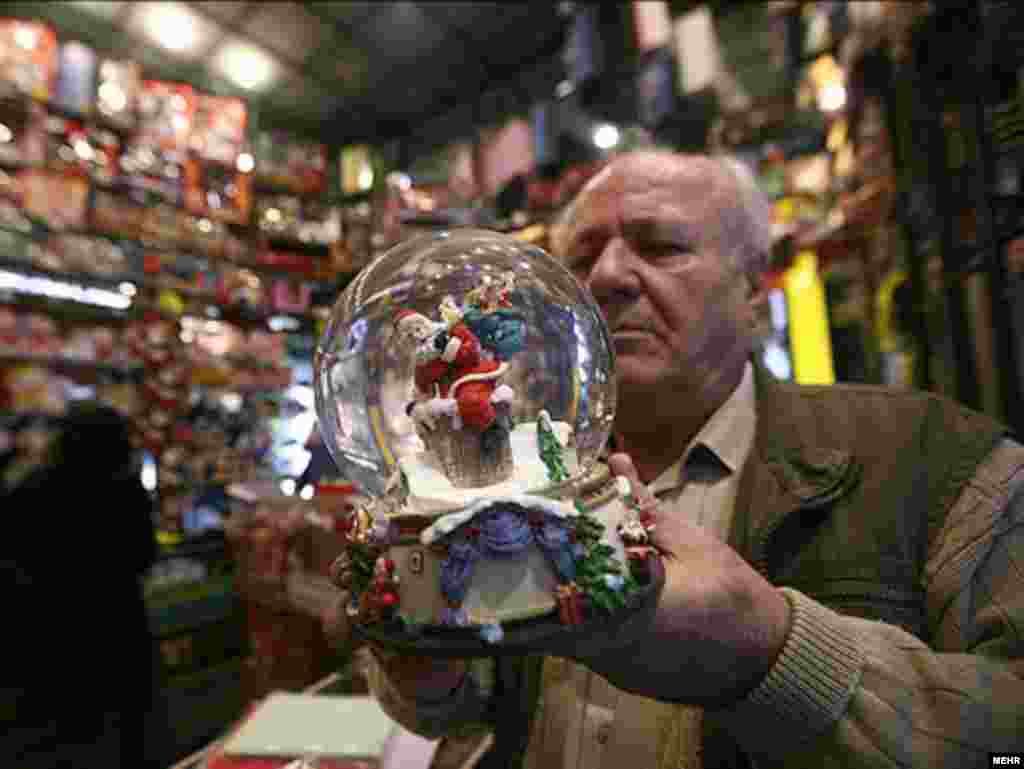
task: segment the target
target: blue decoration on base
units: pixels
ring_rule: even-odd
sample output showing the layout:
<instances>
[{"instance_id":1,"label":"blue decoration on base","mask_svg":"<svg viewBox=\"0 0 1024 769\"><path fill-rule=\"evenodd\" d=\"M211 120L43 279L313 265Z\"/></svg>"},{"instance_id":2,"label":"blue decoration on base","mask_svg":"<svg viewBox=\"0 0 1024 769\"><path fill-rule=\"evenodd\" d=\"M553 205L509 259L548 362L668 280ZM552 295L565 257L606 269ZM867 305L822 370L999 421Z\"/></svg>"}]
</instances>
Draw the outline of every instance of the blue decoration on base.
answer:
<instances>
[{"instance_id":1,"label":"blue decoration on base","mask_svg":"<svg viewBox=\"0 0 1024 769\"><path fill-rule=\"evenodd\" d=\"M496 644L501 642L504 637L504 632L500 623L489 623L480 627L479 632L479 637L485 642L491 644Z\"/></svg>"}]
</instances>

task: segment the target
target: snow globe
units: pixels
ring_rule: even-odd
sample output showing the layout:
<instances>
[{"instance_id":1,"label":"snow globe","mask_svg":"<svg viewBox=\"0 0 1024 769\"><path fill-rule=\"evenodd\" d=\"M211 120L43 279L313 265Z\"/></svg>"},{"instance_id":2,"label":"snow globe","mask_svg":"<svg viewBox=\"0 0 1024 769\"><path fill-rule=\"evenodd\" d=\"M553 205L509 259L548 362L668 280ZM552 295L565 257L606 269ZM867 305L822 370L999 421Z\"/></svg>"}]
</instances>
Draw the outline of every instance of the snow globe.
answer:
<instances>
[{"instance_id":1,"label":"snow globe","mask_svg":"<svg viewBox=\"0 0 1024 769\"><path fill-rule=\"evenodd\" d=\"M343 475L355 482L365 499L342 523L345 550L332 566L332 579L351 596L349 608L357 632L383 645L432 654L476 656L541 648L552 635L579 631L629 612L653 590L642 514L624 478L612 478L600 459L616 412L614 357L606 326L592 297L567 269L541 249L504 234L468 228L427 234L399 244L367 264L339 297L315 354L314 383L320 431Z\"/></svg>"}]
</instances>

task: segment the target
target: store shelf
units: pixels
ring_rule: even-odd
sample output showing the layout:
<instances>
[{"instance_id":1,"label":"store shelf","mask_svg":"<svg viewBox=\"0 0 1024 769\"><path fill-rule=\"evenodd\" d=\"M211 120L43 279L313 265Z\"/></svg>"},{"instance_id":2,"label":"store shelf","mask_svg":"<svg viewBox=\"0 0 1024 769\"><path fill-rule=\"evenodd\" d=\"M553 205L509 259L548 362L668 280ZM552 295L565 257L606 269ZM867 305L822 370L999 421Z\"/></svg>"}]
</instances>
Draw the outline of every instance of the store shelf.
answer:
<instances>
[{"instance_id":1,"label":"store shelf","mask_svg":"<svg viewBox=\"0 0 1024 769\"><path fill-rule=\"evenodd\" d=\"M135 378L143 371L142 364L130 365L121 365L66 356L43 355L0 351L0 366L34 365L47 367L59 373L76 378L93 378L104 374L120 378Z\"/></svg>"}]
</instances>

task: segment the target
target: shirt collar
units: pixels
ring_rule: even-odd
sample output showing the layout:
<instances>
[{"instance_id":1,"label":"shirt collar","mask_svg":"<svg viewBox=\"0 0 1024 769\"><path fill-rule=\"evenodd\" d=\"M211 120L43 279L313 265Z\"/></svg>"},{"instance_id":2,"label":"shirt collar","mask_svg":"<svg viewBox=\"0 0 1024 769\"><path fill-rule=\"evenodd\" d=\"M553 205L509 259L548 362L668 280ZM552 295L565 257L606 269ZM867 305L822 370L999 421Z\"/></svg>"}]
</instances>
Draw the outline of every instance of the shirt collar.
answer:
<instances>
[{"instance_id":1,"label":"shirt collar","mask_svg":"<svg viewBox=\"0 0 1024 769\"><path fill-rule=\"evenodd\" d=\"M650 486L650 491L655 494L683 485L686 481L683 471L696 446L703 446L717 459L729 474L736 473L743 465L753 444L756 421L755 395L752 364L747 362L740 383L729 397L713 414L686 448L681 457L658 476Z\"/></svg>"}]
</instances>

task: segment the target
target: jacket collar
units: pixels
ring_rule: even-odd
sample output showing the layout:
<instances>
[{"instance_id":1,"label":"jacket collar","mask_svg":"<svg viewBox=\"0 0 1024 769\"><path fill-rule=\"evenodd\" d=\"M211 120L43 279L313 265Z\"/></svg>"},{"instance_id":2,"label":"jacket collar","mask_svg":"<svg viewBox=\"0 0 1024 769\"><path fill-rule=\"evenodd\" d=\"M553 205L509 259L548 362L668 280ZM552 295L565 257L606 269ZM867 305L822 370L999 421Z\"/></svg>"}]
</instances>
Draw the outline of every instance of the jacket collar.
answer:
<instances>
[{"instance_id":1,"label":"jacket collar","mask_svg":"<svg viewBox=\"0 0 1024 769\"><path fill-rule=\"evenodd\" d=\"M790 518L812 516L852 490L859 479L861 467L850 452L826 445L809 428L810 420L800 418L809 408L792 385L777 381L755 360L754 375L758 420L753 449L740 477L740 482L729 542L764 575L768 577L773 536Z\"/></svg>"}]
</instances>

